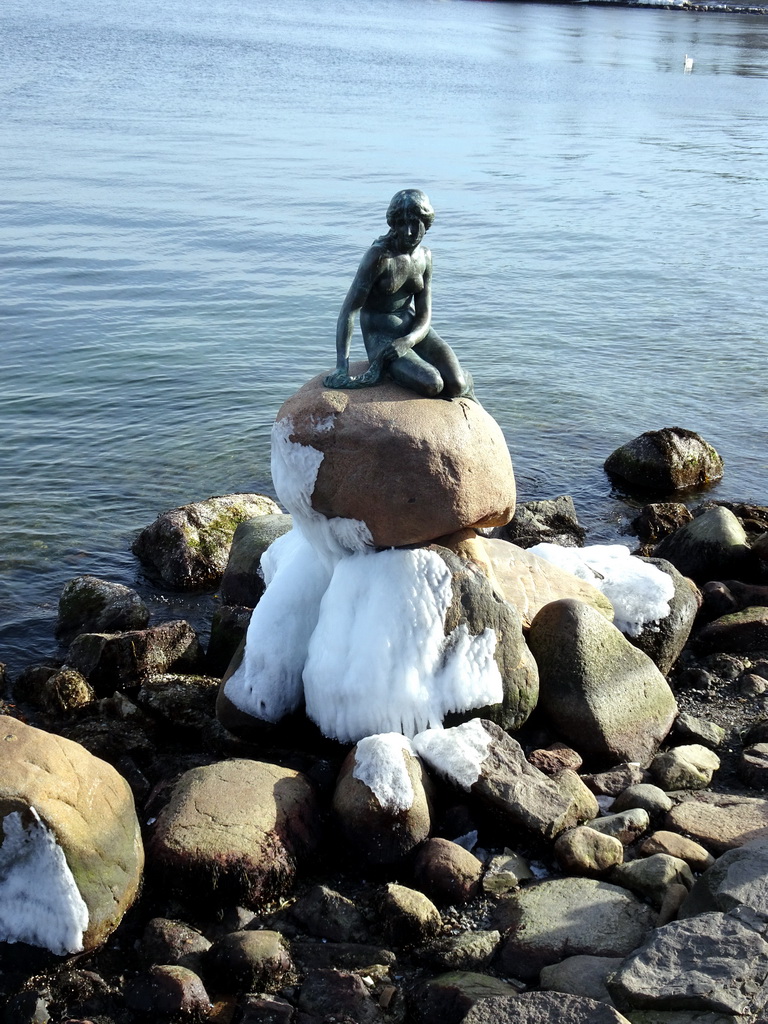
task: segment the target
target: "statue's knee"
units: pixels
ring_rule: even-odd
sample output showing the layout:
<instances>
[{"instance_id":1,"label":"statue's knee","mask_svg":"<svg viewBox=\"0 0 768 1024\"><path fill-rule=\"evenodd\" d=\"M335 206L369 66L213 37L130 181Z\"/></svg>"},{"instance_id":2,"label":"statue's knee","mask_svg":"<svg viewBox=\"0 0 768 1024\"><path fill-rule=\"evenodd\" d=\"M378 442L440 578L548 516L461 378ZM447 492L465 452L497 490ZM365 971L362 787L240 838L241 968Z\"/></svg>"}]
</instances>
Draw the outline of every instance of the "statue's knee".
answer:
<instances>
[{"instance_id":1,"label":"statue's knee","mask_svg":"<svg viewBox=\"0 0 768 1024\"><path fill-rule=\"evenodd\" d=\"M441 378L438 375L435 379L425 382L423 386L423 392L427 398L437 397L444 393L444 384Z\"/></svg>"},{"instance_id":2,"label":"statue's knee","mask_svg":"<svg viewBox=\"0 0 768 1024\"><path fill-rule=\"evenodd\" d=\"M451 398L458 397L466 393L467 387L467 383L465 379L461 374L446 380L445 379L441 393L443 398Z\"/></svg>"}]
</instances>

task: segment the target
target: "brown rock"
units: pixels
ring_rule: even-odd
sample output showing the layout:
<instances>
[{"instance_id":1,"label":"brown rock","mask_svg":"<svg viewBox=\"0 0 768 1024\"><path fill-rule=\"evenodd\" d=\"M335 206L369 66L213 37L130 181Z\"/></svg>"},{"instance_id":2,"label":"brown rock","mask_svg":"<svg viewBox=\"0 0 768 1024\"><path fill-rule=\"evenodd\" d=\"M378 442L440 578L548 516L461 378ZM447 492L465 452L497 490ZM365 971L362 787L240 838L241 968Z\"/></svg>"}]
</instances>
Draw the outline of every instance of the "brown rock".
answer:
<instances>
[{"instance_id":1,"label":"brown rock","mask_svg":"<svg viewBox=\"0 0 768 1024\"><path fill-rule=\"evenodd\" d=\"M678 805L667 815L665 823L668 829L686 833L697 842L717 855L755 839L768 838L768 800L763 798L713 793L695 793L691 798Z\"/></svg>"},{"instance_id":2,"label":"brown rock","mask_svg":"<svg viewBox=\"0 0 768 1024\"><path fill-rule=\"evenodd\" d=\"M275 431L287 431L289 441L323 453L311 498L312 508L328 518L343 518L365 522L376 546L385 547L424 543L466 527L503 525L513 516L515 501L514 475L506 443L498 425L477 403L462 398L448 402L418 397L390 381L365 389L349 391L324 389L322 373L306 384L279 409Z\"/></svg>"},{"instance_id":3,"label":"brown rock","mask_svg":"<svg viewBox=\"0 0 768 1024\"><path fill-rule=\"evenodd\" d=\"M414 864L414 879L417 886L438 903L453 904L462 904L467 902L479 892L482 873L482 864L473 854L455 843L441 838L434 838L427 841L420 849Z\"/></svg>"},{"instance_id":4,"label":"brown rock","mask_svg":"<svg viewBox=\"0 0 768 1024\"><path fill-rule=\"evenodd\" d=\"M226 934L212 945L205 957L205 976L214 991L235 992L277 992L294 969L288 948L279 932L268 930L255 931L246 930Z\"/></svg>"},{"instance_id":5,"label":"brown rock","mask_svg":"<svg viewBox=\"0 0 768 1024\"><path fill-rule=\"evenodd\" d=\"M582 765L582 758L577 752L564 743L556 742L546 748L533 750L528 756L529 762L541 771L548 775L553 775L565 768L578 772Z\"/></svg>"},{"instance_id":6,"label":"brown rock","mask_svg":"<svg viewBox=\"0 0 768 1024\"><path fill-rule=\"evenodd\" d=\"M390 882L384 888L379 897L379 911L385 935L395 946L404 946L422 944L436 934L441 924L441 917L435 905L422 893L407 887Z\"/></svg>"},{"instance_id":7,"label":"brown rock","mask_svg":"<svg viewBox=\"0 0 768 1024\"><path fill-rule=\"evenodd\" d=\"M738 654L768 650L768 607L751 607L741 611L722 616L701 629L696 637L696 642L700 650L707 652L726 652Z\"/></svg>"},{"instance_id":8,"label":"brown rock","mask_svg":"<svg viewBox=\"0 0 768 1024\"><path fill-rule=\"evenodd\" d=\"M554 849L558 861L562 868L569 873L598 877L623 862L624 848L620 840L613 836L601 833L587 826L580 826L562 834L555 842Z\"/></svg>"},{"instance_id":9,"label":"brown rock","mask_svg":"<svg viewBox=\"0 0 768 1024\"><path fill-rule=\"evenodd\" d=\"M714 857L703 847L697 843L675 832L658 830L642 842L637 853L643 856L649 856L659 853L664 853L685 861L694 872L701 872L707 869L714 861Z\"/></svg>"}]
</instances>

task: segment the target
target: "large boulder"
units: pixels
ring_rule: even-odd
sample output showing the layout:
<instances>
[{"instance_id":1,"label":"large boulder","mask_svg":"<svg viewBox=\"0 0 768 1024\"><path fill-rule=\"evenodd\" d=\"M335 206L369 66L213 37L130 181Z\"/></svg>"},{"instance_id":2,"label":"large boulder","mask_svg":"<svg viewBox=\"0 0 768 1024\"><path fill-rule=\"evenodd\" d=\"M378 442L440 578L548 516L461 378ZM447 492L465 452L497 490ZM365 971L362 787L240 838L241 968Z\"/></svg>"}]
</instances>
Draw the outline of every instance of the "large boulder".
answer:
<instances>
[{"instance_id":1,"label":"large boulder","mask_svg":"<svg viewBox=\"0 0 768 1024\"><path fill-rule=\"evenodd\" d=\"M391 381L360 390L324 389L322 373L306 384L280 408L273 431L273 477L279 498L293 514L313 511L331 520L338 519L363 524L373 546L386 547L425 543L465 527L503 525L514 513L516 489L510 456L500 427L480 405L464 398L447 401L421 398ZM300 495L293 485L299 472L302 476ZM284 473L289 463L293 466L290 482Z\"/></svg>"},{"instance_id":2,"label":"large boulder","mask_svg":"<svg viewBox=\"0 0 768 1024\"><path fill-rule=\"evenodd\" d=\"M673 427L647 432L618 448L606 459L605 466L606 471L632 487L665 493L692 488L699 488L719 480L723 474L723 461L715 449L696 433L679 427Z\"/></svg>"},{"instance_id":3,"label":"large boulder","mask_svg":"<svg viewBox=\"0 0 768 1024\"><path fill-rule=\"evenodd\" d=\"M654 556L668 560L685 576L689 577L699 584L714 580L749 577L756 570L757 558L749 545L747 534L736 515L726 508L716 505L663 539L654 550Z\"/></svg>"},{"instance_id":4,"label":"large boulder","mask_svg":"<svg viewBox=\"0 0 768 1024\"><path fill-rule=\"evenodd\" d=\"M648 558L644 560L667 574L672 580L674 587L674 594L669 603L670 610L668 615L655 622L647 623L638 636L629 636L630 641L653 660L663 675L667 675L682 651L690 635L699 606L699 596L694 586L668 561L658 558Z\"/></svg>"},{"instance_id":5,"label":"large boulder","mask_svg":"<svg viewBox=\"0 0 768 1024\"><path fill-rule=\"evenodd\" d=\"M267 496L250 493L239 493L223 496L216 496L167 511L158 517L154 523L142 530L132 545L133 552L164 584L180 589L191 589L213 587L219 583L225 569L235 530L240 523L255 516L280 513L280 507Z\"/></svg>"},{"instance_id":6,"label":"large boulder","mask_svg":"<svg viewBox=\"0 0 768 1024\"><path fill-rule=\"evenodd\" d=\"M664 677L648 656L634 646L596 610L580 601L562 600L547 605L538 614L531 625L528 642L540 669L540 705L561 734L584 756L614 764L624 761L648 762L670 729L677 712L675 698Z\"/></svg>"},{"instance_id":7,"label":"large boulder","mask_svg":"<svg viewBox=\"0 0 768 1024\"><path fill-rule=\"evenodd\" d=\"M159 814L147 843L153 862L171 888L190 894L255 906L265 899L286 893L293 882L298 864L313 852L319 841L319 814L313 784L300 772L267 763L242 759L235 759L189 770L178 780L169 802Z\"/></svg>"},{"instance_id":8,"label":"large boulder","mask_svg":"<svg viewBox=\"0 0 768 1024\"><path fill-rule=\"evenodd\" d=\"M135 899L141 881L144 858L140 829L129 784L109 765L95 757L78 744L4 716L0 718L3 769L0 773L0 815L4 839L0 837L0 940L41 946L60 954L92 949L108 938Z\"/></svg>"},{"instance_id":9,"label":"large boulder","mask_svg":"<svg viewBox=\"0 0 768 1024\"><path fill-rule=\"evenodd\" d=\"M79 633L109 633L145 629L149 620L149 611L139 595L133 590L122 585L102 580L92 576L80 576L68 582L63 589L59 601L56 631L58 637L66 643Z\"/></svg>"},{"instance_id":10,"label":"large boulder","mask_svg":"<svg viewBox=\"0 0 768 1024\"><path fill-rule=\"evenodd\" d=\"M746 906L768 917L768 841L764 839L746 843L742 846L727 851L714 862L697 880L679 911L679 918L686 918L710 911L720 911L725 913L739 906Z\"/></svg>"},{"instance_id":11,"label":"large boulder","mask_svg":"<svg viewBox=\"0 0 768 1024\"><path fill-rule=\"evenodd\" d=\"M259 515L241 522L235 531L220 588L220 594L223 605L255 606L264 590L264 580L260 570L261 557L272 542L292 528L292 517L283 513Z\"/></svg>"}]
</instances>

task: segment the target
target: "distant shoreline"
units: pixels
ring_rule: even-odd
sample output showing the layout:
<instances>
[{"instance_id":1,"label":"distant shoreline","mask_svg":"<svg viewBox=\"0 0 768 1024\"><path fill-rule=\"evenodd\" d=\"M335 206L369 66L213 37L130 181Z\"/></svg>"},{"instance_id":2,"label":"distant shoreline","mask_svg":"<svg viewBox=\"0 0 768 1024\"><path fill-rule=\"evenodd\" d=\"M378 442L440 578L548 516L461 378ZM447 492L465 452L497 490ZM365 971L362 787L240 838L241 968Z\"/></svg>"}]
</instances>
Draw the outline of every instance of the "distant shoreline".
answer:
<instances>
[{"instance_id":1,"label":"distant shoreline","mask_svg":"<svg viewBox=\"0 0 768 1024\"><path fill-rule=\"evenodd\" d=\"M568 0L573 4L590 4L594 6L617 6L637 8L672 10L677 10L689 12L704 12L768 15L768 4L753 4L737 2L730 0L717 0L698 2L694 0ZM537 0L546 3L561 3L563 0Z\"/></svg>"}]
</instances>

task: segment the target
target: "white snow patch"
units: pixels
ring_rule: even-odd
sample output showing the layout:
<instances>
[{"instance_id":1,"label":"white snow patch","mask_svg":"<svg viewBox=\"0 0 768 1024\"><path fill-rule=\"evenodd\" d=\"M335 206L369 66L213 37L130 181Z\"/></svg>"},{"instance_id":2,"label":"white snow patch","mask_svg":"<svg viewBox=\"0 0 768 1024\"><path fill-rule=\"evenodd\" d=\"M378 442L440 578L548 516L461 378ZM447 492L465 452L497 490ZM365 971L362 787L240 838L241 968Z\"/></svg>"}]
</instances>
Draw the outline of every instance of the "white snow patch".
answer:
<instances>
[{"instance_id":1,"label":"white snow patch","mask_svg":"<svg viewBox=\"0 0 768 1024\"><path fill-rule=\"evenodd\" d=\"M355 766L352 774L370 789L384 810L395 813L409 810L413 805L415 796L412 782L407 769L404 752L415 753L407 737L396 733L386 733L369 736L363 739L358 743L355 754Z\"/></svg>"},{"instance_id":2,"label":"white snow patch","mask_svg":"<svg viewBox=\"0 0 768 1024\"><path fill-rule=\"evenodd\" d=\"M318 473L324 454L310 446L291 441L293 422L288 416L273 424L271 450L271 472L276 493L279 499L294 518L295 524L307 538L330 570L344 554L374 549L373 539L369 529L363 521L339 517L329 519L312 508L312 497ZM315 423L315 429L322 433L333 428L333 417Z\"/></svg>"},{"instance_id":3,"label":"white snow patch","mask_svg":"<svg viewBox=\"0 0 768 1024\"><path fill-rule=\"evenodd\" d=\"M491 737L482 724L481 719L474 719L450 729L428 729L415 736L412 741L414 749L431 768L453 783L468 791L481 775L483 762L487 756L491 741Z\"/></svg>"},{"instance_id":4,"label":"white snow patch","mask_svg":"<svg viewBox=\"0 0 768 1024\"><path fill-rule=\"evenodd\" d=\"M657 623L670 613L670 601L674 595L674 584L670 576L656 567L631 555L628 547L621 545L597 545L581 548L568 548L548 543L539 543L528 551L589 582L603 593L613 604L615 615L614 623L619 630L631 636L638 636L648 623Z\"/></svg>"},{"instance_id":5,"label":"white snow patch","mask_svg":"<svg viewBox=\"0 0 768 1024\"><path fill-rule=\"evenodd\" d=\"M444 636L444 618L451 601L451 572L438 554L424 549L392 549L381 552L349 555L338 562L322 602L317 626L310 641L303 679L307 713L327 736L349 743L377 733L395 732L410 736L440 724L446 714L501 702L503 695L502 679L493 656L497 640L493 629L471 637L465 625Z\"/></svg>"},{"instance_id":6,"label":"white snow patch","mask_svg":"<svg viewBox=\"0 0 768 1024\"><path fill-rule=\"evenodd\" d=\"M78 889L64 854L53 833L41 820L35 809L31 808L31 821L25 827L21 812L11 812L2 821L4 838L0 848L0 940L11 943L22 942L47 949L59 956L83 950L83 936L89 921L88 909Z\"/></svg>"},{"instance_id":7,"label":"white snow patch","mask_svg":"<svg viewBox=\"0 0 768 1024\"><path fill-rule=\"evenodd\" d=\"M300 530L294 528L273 542L261 558L267 588L253 612L246 636L245 654L239 667L227 681L224 688L225 696L240 710L262 720L276 722L300 706L303 694L302 674L311 635L317 623L321 599L329 583L330 573Z\"/></svg>"}]
</instances>

